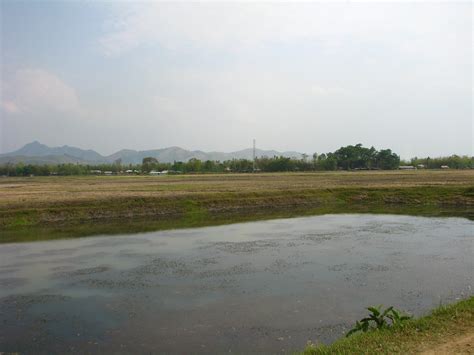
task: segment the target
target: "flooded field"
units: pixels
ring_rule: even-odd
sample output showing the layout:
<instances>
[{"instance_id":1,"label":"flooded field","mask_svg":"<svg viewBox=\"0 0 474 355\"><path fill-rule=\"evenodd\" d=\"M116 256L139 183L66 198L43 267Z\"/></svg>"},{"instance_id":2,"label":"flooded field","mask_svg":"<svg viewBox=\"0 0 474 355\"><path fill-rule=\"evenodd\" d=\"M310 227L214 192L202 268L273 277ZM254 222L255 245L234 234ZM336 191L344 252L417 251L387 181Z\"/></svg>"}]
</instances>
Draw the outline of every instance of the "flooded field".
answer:
<instances>
[{"instance_id":1,"label":"flooded field","mask_svg":"<svg viewBox=\"0 0 474 355\"><path fill-rule=\"evenodd\" d=\"M440 304L474 294L474 222L461 218L432 218L363 214L357 215L328 215L119 236L0 245L0 351L30 353L151 353L289 352L303 349L307 341L330 342L343 335L356 319L364 315L364 307L384 303L419 315Z\"/></svg>"}]
</instances>

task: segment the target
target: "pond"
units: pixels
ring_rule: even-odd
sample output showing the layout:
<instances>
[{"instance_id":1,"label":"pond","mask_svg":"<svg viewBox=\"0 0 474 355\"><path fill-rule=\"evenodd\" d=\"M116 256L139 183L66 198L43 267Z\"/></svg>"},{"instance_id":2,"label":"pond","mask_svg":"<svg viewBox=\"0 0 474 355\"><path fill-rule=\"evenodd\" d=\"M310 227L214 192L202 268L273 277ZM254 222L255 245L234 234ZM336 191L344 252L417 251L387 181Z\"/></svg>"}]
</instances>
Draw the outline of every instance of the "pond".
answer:
<instances>
[{"instance_id":1,"label":"pond","mask_svg":"<svg viewBox=\"0 0 474 355\"><path fill-rule=\"evenodd\" d=\"M328 343L344 335L354 322L365 314L364 307L378 304L391 305L419 316L440 304L474 295L474 222L463 218L431 218L394 215L340 214L243 223L213 227L41 242L0 245L0 351L30 353L105 353L157 353L289 352L303 349L308 340Z\"/></svg>"}]
</instances>

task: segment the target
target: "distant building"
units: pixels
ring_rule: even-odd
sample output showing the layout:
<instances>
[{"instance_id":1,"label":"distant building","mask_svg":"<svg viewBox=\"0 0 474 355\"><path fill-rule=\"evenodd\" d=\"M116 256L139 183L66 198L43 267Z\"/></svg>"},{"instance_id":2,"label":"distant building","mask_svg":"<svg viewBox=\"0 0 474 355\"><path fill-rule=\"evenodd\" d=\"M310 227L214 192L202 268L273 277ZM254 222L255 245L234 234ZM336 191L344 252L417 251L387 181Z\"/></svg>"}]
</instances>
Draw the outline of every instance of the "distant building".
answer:
<instances>
[{"instance_id":1,"label":"distant building","mask_svg":"<svg viewBox=\"0 0 474 355\"><path fill-rule=\"evenodd\" d=\"M425 167L425 165L423 164L418 164L417 167L419 169L424 169Z\"/></svg>"},{"instance_id":2,"label":"distant building","mask_svg":"<svg viewBox=\"0 0 474 355\"><path fill-rule=\"evenodd\" d=\"M149 174L154 176L165 175L166 175L170 172L167 170L159 171L155 171L153 170L152 172L151 170Z\"/></svg>"},{"instance_id":3,"label":"distant building","mask_svg":"<svg viewBox=\"0 0 474 355\"><path fill-rule=\"evenodd\" d=\"M413 170L417 169L413 166L409 165L407 166L399 166L399 169L402 170Z\"/></svg>"},{"instance_id":4,"label":"distant building","mask_svg":"<svg viewBox=\"0 0 474 355\"><path fill-rule=\"evenodd\" d=\"M114 173L111 171L104 171L104 175L111 175Z\"/></svg>"},{"instance_id":5,"label":"distant building","mask_svg":"<svg viewBox=\"0 0 474 355\"><path fill-rule=\"evenodd\" d=\"M447 165L443 165L442 164L441 169L449 169L449 166Z\"/></svg>"},{"instance_id":6,"label":"distant building","mask_svg":"<svg viewBox=\"0 0 474 355\"><path fill-rule=\"evenodd\" d=\"M91 170L90 173L93 174L100 174L103 172L100 170Z\"/></svg>"}]
</instances>

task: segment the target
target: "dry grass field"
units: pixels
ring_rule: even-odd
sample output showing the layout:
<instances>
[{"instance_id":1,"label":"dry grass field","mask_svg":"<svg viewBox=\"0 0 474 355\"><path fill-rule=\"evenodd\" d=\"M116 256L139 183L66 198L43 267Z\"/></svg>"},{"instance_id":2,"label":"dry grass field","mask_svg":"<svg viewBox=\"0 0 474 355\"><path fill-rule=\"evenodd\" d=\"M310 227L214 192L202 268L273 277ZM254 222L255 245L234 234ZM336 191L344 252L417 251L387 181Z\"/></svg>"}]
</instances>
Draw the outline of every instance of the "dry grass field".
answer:
<instances>
[{"instance_id":1,"label":"dry grass field","mask_svg":"<svg viewBox=\"0 0 474 355\"><path fill-rule=\"evenodd\" d=\"M296 214L348 212L355 211L389 213L404 211L411 213L422 210L432 213L448 208L461 208L464 214L471 215L474 204L474 170L421 171L377 171L253 174L223 174L160 176L99 176L0 178L0 228L4 235L19 229L43 226L68 226L92 222L96 224L112 220L124 222L136 223L137 219L165 223L163 227L188 226L194 223L205 224L213 220L225 217L226 222L247 218L265 218L282 211L289 211Z\"/></svg>"},{"instance_id":2,"label":"dry grass field","mask_svg":"<svg viewBox=\"0 0 474 355\"><path fill-rule=\"evenodd\" d=\"M347 188L401 188L435 186L474 186L474 170L452 170L448 171L397 171L298 173L252 174L224 174L161 176L106 176L60 177L0 178L0 208L32 207L45 204L97 200L110 201L110 199L146 197L167 198L171 197L221 193L290 192L298 192L312 190Z\"/></svg>"}]
</instances>

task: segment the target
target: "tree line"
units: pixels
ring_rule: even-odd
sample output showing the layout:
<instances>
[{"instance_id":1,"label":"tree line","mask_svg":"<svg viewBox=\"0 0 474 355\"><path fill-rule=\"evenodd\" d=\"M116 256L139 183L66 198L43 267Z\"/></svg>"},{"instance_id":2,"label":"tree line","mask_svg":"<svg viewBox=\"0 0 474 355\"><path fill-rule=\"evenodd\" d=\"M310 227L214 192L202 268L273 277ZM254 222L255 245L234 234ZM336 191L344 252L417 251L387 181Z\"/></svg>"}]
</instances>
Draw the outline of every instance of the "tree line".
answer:
<instances>
[{"instance_id":1,"label":"tree line","mask_svg":"<svg viewBox=\"0 0 474 355\"><path fill-rule=\"evenodd\" d=\"M453 155L448 157L444 157L430 158L431 157L424 158L420 158L416 157L412 158L409 162L403 162L416 167L421 165L428 169L438 169L443 166L447 166L453 169L465 169L474 168L474 157Z\"/></svg>"},{"instance_id":2,"label":"tree line","mask_svg":"<svg viewBox=\"0 0 474 355\"><path fill-rule=\"evenodd\" d=\"M429 169L436 169L446 166L455 169L461 169L474 168L474 157L453 155L449 157L431 158L414 158L409 161L401 161L399 156L390 149L377 150L373 147L367 148L358 144L342 147L335 151L321 154L315 153L311 156L305 154L299 159L280 156L255 158L255 161L248 159L235 159L224 161L203 161L193 158L186 162L176 161L172 163L163 163L152 157L145 157L141 164L122 164L120 159L113 163L105 164L63 164L41 165L17 163L18 164L7 163L0 166L0 176L18 176L75 175L108 174L148 174L152 172L158 172L165 171L170 174L209 173L215 173L236 172L240 173L255 172L325 171L344 170L391 170L396 169L401 165L411 165L415 167L423 167Z\"/></svg>"}]
</instances>

